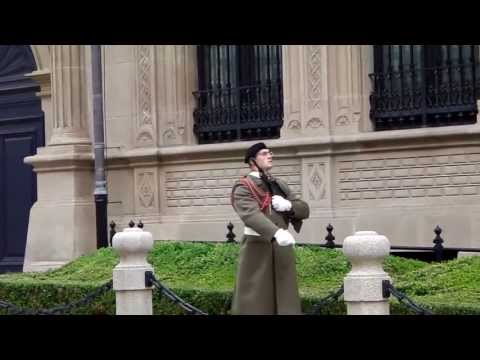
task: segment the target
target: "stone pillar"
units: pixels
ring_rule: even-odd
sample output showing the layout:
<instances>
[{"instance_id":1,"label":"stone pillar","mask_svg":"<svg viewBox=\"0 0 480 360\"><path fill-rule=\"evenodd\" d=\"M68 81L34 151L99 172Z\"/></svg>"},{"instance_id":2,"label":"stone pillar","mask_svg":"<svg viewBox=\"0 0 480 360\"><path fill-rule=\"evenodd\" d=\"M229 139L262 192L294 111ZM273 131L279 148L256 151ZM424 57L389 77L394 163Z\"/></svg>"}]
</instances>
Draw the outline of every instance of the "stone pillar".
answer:
<instances>
[{"instance_id":1,"label":"stone pillar","mask_svg":"<svg viewBox=\"0 0 480 360\"><path fill-rule=\"evenodd\" d=\"M365 92L365 85L369 80L368 75L365 71L365 62L362 61L362 45L329 45L328 50L329 97L330 119L332 133L341 135L346 134L358 133L364 122L369 121L368 116L368 111L369 107L368 102L365 104L369 94Z\"/></svg>"},{"instance_id":2,"label":"stone pillar","mask_svg":"<svg viewBox=\"0 0 480 360\"><path fill-rule=\"evenodd\" d=\"M152 289L145 286L145 271L153 271L153 267L147 262L146 257L153 244L152 234L141 229L137 228L126 228L121 232L115 234L112 240L112 247L120 253L120 261L113 271L113 288L116 293L116 315L152 315L153 311L152 304Z\"/></svg>"},{"instance_id":3,"label":"stone pillar","mask_svg":"<svg viewBox=\"0 0 480 360\"><path fill-rule=\"evenodd\" d=\"M383 280L391 280L387 273L383 269L382 265L384 258L390 253L390 245L389 241L385 236L379 235L373 231L358 231L353 236L349 236L344 240L343 247L343 252L350 262L352 266L351 270L344 279L344 297L347 307L347 315L389 315L389 303L388 298L383 298L382 283Z\"/></svg>"},{"instance_id":4,"label":"stone pillar","mask_svg":"<svg viewBox=\"0 0 480 360\"><path fill-rule=\"evenodd\" d=\"M371 90L371 84L367 74L373 71L373 51L371 45L366 46L358 45L286 45L282 47L283 65L284 111L284 125L281 132L281 138L322 137L337 135L353 134L371 130L369 115L369 97Z\"/></svg>"},{"instance_id":5,"label":"stone pillar","mask_svg":"<svg viewBox=\"0 0 480 360\"><path fill-rule=\"evenodd\" d=\"M286 45L282 47L283 69L284 109L284 124L281 130L281 139L290 138L321 136L327 136L331 133L330 128L328 105L329 101L328 84L328 78L327 45Z\"/></svg>"},{"instance_id":6,"label":"stone pillar","mask_svg":"<svg viewBox=\"0 0 480 360\"><path fill-rule=\"evenodd\" d=\"M53 112L54 127L51 141L52 145L71 144L90 144L87 127L88 108L87 107L87 97L90 92L87 90L86 63L86 46L72 45L59 45L52 48L52 56L53 77L52 82Z\"/></svg>"},{"instance_id":7,"label":"stone pillar","mask_svg":"<svg viewBox=\"0 0 480 360\"><path fill-rule=\"evenodd\" d=\"M25 163L31 164L37 175L37 185L38 199L31 209L24 265L24 271L41 271L60 266L87 252L95 250L95 214L93 196L93 158L88 128L88 119L91 118L88 98L91 94L87 73L88 64L87 57L87 46L73 45L51 46L52 108L53 130L48 146L39 148L36 155L25 158Z\"/></svg>"},{"instance_id":8,"label":"stone pillar","mask_svg":"<svg viewBox=\"0 0 480 360\"><path fill-rule=\"evenodd\" d=\"M36 95L41 98L42 109L44 113L45 138L47 146L50 140L51 136L51 131L53 127L52 113L51 94L51 74L50 69L41 69L25 75L37 82L40 87L40 91Z\"/></svg>"},{"instance_id":9,"label":"stone pillar","mask_svg":"<svg viewBox=\"0 0 480 360\"><path fill-rule=\"evenodd\" d=\"M160 147L194 144L197 142L193 133L193 112L196 104L194 99L193 92L198 90L196 53L196 46L192 45L159 45L155 47L155 56L153 60L155 72L154 76L155 82L155 99L158 104L157 111L159 125L158 142Z\"/></svg>"}]
</instances>

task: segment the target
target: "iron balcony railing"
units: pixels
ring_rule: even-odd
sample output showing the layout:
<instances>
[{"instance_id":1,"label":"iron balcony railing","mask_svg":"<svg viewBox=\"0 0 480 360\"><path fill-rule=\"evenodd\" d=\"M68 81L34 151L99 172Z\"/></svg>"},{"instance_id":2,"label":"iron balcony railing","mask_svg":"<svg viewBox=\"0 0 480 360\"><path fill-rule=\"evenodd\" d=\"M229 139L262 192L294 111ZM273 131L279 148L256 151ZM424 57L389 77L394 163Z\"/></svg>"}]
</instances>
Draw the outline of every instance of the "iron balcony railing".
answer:
<instances>
[{"instance_id":1,"label":"iron balcony railing","mask_svg":"<svg viewBox=\"0 0 480 360\"><path fill-rule=\"evenodd\" d=\"M477 100L479 93L478 63L466 63L468 64L425 68L416 68L408 67L399 71L393 71L373 74L369 75L373 83L374 90L370 97L371 110L370 115L376 130L385 130L422 127L468 124L476 122L477 106Z\"/></svg>"},{"instance_id":2,"label":"iron balcony railing","mask_svg":"<svg viewBox=\"0 0 480 360\"><path fill-rule=\"evenodd\" d=\"M223 142L269 138L278 138L283 124L283 104L282 81L273 80L262 84L247 86L233 87L225 86L194 92L196 100L196 107L193 114L194 120L194 132L197 136L200 144L205 143Z\"/></svg>"}]
</instances>

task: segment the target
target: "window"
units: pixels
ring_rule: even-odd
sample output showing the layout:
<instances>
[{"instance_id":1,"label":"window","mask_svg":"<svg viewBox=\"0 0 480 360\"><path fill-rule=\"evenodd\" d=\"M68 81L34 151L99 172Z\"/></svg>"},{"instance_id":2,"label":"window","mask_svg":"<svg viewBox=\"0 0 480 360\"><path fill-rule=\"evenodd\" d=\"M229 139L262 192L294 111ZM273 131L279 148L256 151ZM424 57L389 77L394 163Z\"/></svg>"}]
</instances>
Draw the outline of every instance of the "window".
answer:
<instances>
[{"instance_id":1,"label":"window","mask_svg":"<svg viewBox=\"0 0 480 360\"><path fill-rule=\"evenodd\" d=\"M467 124L476 123L478 88L478 47L473 45L374 45L374 74L370 74L374 89L370 97L371 110L370 115L376 130L386 130L438 126Z\"/></svg>"},{"instance_id":2,"label":"window","mask_svg":"<svg viewBox=\"0 0 480 360\"><path fill-rule=\"evenodd\" d=\"M199 91L193 93L197 101L194 113L194 131L200 143L210 143L271 138L278 138L283 121L282 65L281 52L281 46L261 45L205 45L197 47Z\"/></svg>"}]
</instances>

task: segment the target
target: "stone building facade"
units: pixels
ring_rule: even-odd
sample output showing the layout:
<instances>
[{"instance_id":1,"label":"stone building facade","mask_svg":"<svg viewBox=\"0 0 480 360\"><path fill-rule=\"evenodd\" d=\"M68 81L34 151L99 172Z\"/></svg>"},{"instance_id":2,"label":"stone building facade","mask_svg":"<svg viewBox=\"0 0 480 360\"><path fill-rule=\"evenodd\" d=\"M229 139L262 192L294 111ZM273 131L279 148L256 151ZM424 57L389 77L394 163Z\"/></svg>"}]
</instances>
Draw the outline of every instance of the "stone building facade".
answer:
<instances>
[{"instance_id":1,"label":"stone building facade","mask_svg":"<svg viewBox=\"0 0 480 360\"><path fill-rule=\"evenodd\" d=\"M376 131L370 118L372 83L368 75L374 72L374 46L367 45L282 45L283 123L279 138L263 140L274 150L274 173L287 181L311 206L311 216L295 239L303 244L324 242L326 224L334 225L337 242L358 230L374 230L387 236L394 245L428 246L432 244L434 226L440 225L449 246L480 247L476 234L480 233L480 128L479 123L382 131ZM141 220L157 240L187 240L224 241L228 222L233 221L237 237L244 231L230 204L229 196L233 182L248 171L242 161L245 149L257 140L199 144L194 132L195 97L191 94L198 90L197 51L195 45L131 45L102 47L103 62L104 108L109 201L108 216L122 228L132 219ZM38 69L28 75L40 84L39 96L45 116L45 145L24 160L36 172L38 197L30 212L23 271L41 271L59 266L95 248L95 211L93 193L93 130L90 47L77 45L36 46L32 47Z\"/></svg>"}]
</instances>

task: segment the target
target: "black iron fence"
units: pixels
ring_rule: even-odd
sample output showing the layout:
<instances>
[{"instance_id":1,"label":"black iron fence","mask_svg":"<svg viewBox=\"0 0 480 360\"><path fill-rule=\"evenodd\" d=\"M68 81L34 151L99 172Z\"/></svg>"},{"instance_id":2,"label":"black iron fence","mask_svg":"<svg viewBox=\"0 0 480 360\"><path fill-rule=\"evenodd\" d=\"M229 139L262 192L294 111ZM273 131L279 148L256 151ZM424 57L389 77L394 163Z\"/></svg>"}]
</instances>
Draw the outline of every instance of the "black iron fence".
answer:
<instances>
[{"instance_id":1,"label":"black iron fence","mask_svg":"<svg viewBox=\"0 0 480 360\"><path fill-rule=\"evenodd\" d=\"M476 102L478 98L480 85L478 51L478 45L374 45L374 69L375 73L370 75L373 87L373 91L370 97L371 109L371 117L377 130L384 130L433 126L457 125L461 124L475 123L478 110Z\"/></svg>"},{"instance_id":2,"label":"black iron fence","mask_svg":"<svg viewBox=\"0 0 480 360\"><path fill-rule=\"evenodd\" d=\"M479 63L469 63L464 65L423 68L409 68L398 71L389 71L370 75L374 88L370 98L371 110L370 114L375 126L375 130L385 130L467 124L476 122L477 106L479 83L472 75L478 72Z\"/></svg>"},{"instance_id":3,"label":"black iron fence","mask_svg":"<svg viewBox=\"0 0 480 360\"><path fill-rule=\"evenodd\" d=\"M448 247L443 247L444 240L441 235L442 229L437 225L434 230L435 236L432 242L433 243L433 247L423 246L406 246L394 245L390 246L390 254L401 257L415 259L428 262L450 260L457 258L459 252L471 252L473 253L480 252L480 248ZM296 246L308 246L323 247L331 249L338 248L342 248L342 244L335 244L335 237L333 234L334 227L329 223L326 228L327 232L325 239L325 243L296 244ZM234 226L230 221L227 226L228 232L226 236L226 243L234 243L236 235L233 231Z\"/></svg>"},{"instance_id":4,"label":"black iron fence","mask_svg":"<svg viewBox=\"0 0 480 360\"><path fill-rule=\"evenodd\" d=\"M270 81L265 84L246 86L241 86L233 88L227 87L193 92L198 104L193 113L194 121L194 132L197 136L200 144L219 142L228 142L238 140L249 140L269 138L278 138L283 124L283 104L282 81Z\"/></svg>"},{"instance_id":5,"label":"black iron fence","mask_svg":"<svg viewBox=\"0 0 480 360\"><path fill-rule=\"evenodd\" d=\"M194 124L194 131L200 143L228 142L238 140L248 140L279 137L279 132L283 122L282 56L280 45L199 45L197 49L198 67L198 91L193 93L196 100L196 107L193 112Z\"/></svg>"}]
</instances>

